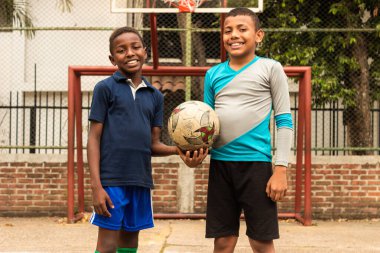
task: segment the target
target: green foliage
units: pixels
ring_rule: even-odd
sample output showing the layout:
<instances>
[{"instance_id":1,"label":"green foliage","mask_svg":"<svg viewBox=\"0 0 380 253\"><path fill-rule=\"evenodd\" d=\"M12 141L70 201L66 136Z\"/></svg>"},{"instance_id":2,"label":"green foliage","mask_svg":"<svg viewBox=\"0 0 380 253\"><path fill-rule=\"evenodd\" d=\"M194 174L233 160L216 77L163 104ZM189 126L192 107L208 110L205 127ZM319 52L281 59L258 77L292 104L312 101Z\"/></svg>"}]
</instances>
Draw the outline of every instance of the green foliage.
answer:
<instances>
[{"instance_id":1,"label":"green foliage","mask_svg":"<svg viewBox=\"0 0 380 253\"><path fill-rule=\"evenodd\" d=\"M358 62L353 52L355 46L361 46L365 48L368 55L371 91L372 99L380 99L380 19L378 14L380 6L380 2L372 0L335 0L313 1L291 0L266 1L265 12L259 15L264 27L268 29L264 42L258 53L275 59L286 65L300 66L307 65L312 66L313 101L317 106L328 102L340 100L347 106L352 107L356 105L355 97L357 84L352 83L351 75L360 75L361 71L366 71ZM272 32L270 28L284 28L283 32L276 30ZM299 29L296 33L287 31L287 29ZM331 31L332 28L337 29L346 29L347 31ZM372 31L365 30L359 31L370 27ZM365 43L359 45L359 41Z\"/></svg>"},{"instance_id":2,"label":"green foliage","mask_svg":"<svg viewBox=\"0 0 380 253\"><path fill-rule=\"evenodd\" d=\"M72 0L57 0L57 6L61 11L62 12L71 12L71 11L73 7L73 5Z\"/></svg>"},{"instance_id":3,"label":"green foliage","mask_svg":"<svg viewBox=\"0 0 380 253\"><path fill-rule=\"evenodd\" d=\"M227 2L227 6L233 6L250 7L254 7L258 5L258 1L256 0L228 0Z\"/></svg>"},{"instance_id":4,"label":"green foliage","mask_svg":"<svg viewBox=\"0 0 380 253\"><path fill-rule=\"evenodd\" d=\"M14 4L9 6L12 8L13 16L13 23L15 27L22 28L33 28L32 18L28 10L29 5L28 2L24 1L13 1ZM25 31L27 38L33 38L35 34L34 30L27 30ZM11 2L12 2L12 1L8 0L6 0Z\"/></svg>"},{"instance_id":5,"label":"green foliage","mask_svg":"<svg viewBox=\"0 0 380 253\"><path fill-rule=\"evenodd\" d=\"M24 30L27 38L33 38L35 34L33 22L33 18L29 12L30 4L27 0L23 1L19 0L18 1L12 0L3 0L0 13L0 20L5 20L5 23L12 25L13 21L13 26L17 28L21 28L20 33ZM57 0L57 7L63 12L71 12L73 5L71 0Z\"/></svg>"},{"instance_id":6,"label":"green foliage","mask_svg":"<svg viewBox=\"0 0 380 253\"><path fill-rule=\"evenodd\" d=\"M0 25L3 26L11 26L12 24L12 20L13 4L13 0L3 0L0 6Z\"/></svg>"}]
</instances>

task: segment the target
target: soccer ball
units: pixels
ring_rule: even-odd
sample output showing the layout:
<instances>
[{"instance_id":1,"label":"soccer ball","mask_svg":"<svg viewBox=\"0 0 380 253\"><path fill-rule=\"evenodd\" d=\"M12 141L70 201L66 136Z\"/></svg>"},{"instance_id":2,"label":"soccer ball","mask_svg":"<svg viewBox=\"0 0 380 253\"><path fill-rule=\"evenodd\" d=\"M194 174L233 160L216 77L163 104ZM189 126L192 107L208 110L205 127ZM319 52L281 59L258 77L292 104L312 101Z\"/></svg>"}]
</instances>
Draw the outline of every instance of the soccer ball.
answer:
<instances>
[{"instance_id":1,"label":"soccer ball","mask_svg":"<svg viewBox=\"0 0 380 253\"><path fill-rule=\"evenodd\" d=\"M168 120L168 131L171 138L176 145L184 151L191 151L203 148L210 148L213 143L219 135L220 125L217 115L211 107L205 103L198 101L187 101L177 106L172 112Z\"/></svg>"}]
</instances>

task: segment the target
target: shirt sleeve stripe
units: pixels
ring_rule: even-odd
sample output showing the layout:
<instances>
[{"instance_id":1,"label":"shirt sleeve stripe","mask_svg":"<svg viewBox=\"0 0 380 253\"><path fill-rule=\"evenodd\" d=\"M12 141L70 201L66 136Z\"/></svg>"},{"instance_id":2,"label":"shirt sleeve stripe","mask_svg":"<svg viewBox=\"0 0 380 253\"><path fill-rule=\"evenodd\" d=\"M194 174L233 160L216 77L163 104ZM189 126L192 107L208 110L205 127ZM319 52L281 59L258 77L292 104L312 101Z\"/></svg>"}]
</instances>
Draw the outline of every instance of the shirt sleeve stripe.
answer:
<instances>
[{"instance_id":1,"label":"shirt sleeve stripe","mask_svg":"<svg viewBox=\"0 0 380 253\"><path fill-rule=\"evenodd\" d=\"M291 113L285 113L283 114L277 115L275 116L275 120L277 128L288 128L293 129L293 125Z\"/></svg>"}]
</instances>

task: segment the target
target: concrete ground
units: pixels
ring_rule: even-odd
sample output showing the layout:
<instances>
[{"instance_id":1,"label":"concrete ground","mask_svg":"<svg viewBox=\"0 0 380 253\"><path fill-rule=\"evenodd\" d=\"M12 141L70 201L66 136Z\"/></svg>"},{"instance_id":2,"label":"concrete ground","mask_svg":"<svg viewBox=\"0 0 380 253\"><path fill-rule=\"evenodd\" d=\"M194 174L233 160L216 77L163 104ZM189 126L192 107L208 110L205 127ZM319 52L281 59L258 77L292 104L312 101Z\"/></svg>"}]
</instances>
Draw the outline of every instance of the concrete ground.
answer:
<instances>
[{"instance_id":1,"label":"concrete ground","mask_svg":"<svg viewBox=\"0 0 380 253\"><path fill-rule=\"evenodd\" d=\"M306 227L292 220L280 221L280 239L275 241L277 253L362 253L380 252L380 220L360 221L314 221L314 225ZM0 218L0 252L84 252L94 252L97 236L97 228L84 220L75 224L66 224L64 218ZM213 240L204 238L205 220L155 220L156 228L141 231L139 253L195 253L212 252ZM239 240L235 252L238 253L251 252L248 241L245 235L245 226L243 220Z\"/></svg>"}]
</instances>

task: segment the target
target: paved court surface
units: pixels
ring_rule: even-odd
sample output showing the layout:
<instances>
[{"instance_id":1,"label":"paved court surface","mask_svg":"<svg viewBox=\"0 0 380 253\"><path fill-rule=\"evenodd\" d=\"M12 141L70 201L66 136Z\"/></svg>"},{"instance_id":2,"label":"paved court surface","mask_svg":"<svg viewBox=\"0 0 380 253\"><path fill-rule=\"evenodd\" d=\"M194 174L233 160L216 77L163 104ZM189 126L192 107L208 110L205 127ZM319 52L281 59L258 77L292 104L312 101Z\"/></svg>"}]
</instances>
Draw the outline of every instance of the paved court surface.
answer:
<instances>
[{"instance_id":1,"label":"paved court surface","mask_svg":"<svg viewBox=\"0 0 380 253\"><path fill-rule=\"evenodd\" d=\"M275 241L276 248L278 253L365 253L380 252L380 219L367 221L315 221L313 226L305 227L292 220L280 221L280 239ZM0 218L0 252L81 252L94 252L97 235L97 228L85 221L74 224L66 224L63 218ZM213 239L204 239L205 220L155 220L155 228L141 231L139 253L195 253L212 252ZM241 232L235 253L251 252L248 241L245 235L245 225L242 221Z\"/></svg>"}]
</instances>

